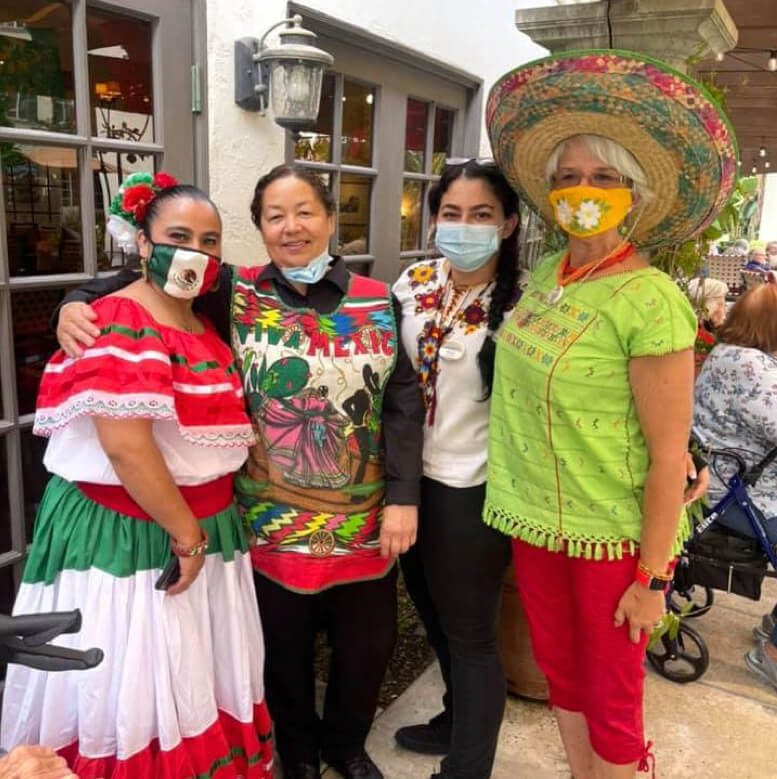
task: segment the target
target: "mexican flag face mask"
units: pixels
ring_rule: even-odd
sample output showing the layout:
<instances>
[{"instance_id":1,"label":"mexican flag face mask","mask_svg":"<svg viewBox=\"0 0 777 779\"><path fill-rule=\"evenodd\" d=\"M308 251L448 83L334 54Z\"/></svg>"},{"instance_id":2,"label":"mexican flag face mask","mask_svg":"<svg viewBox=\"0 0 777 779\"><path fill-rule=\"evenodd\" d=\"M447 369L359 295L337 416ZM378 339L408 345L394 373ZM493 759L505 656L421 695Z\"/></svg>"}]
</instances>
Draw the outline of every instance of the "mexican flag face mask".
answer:
<instances>
[{"instance_id":1,"label":"mexican flag face mask","mask_svg":"<svg viewBox=\"0 0 777 779\"><path fill-rule=\"evenodd\" d=\"M172 297L183 299L190 299L204 294L213 289L218 279L221 259L206 253L170 244L154 244L151 255L147 262L148 275L164 292Z\"/></svg>"}]
</instances>

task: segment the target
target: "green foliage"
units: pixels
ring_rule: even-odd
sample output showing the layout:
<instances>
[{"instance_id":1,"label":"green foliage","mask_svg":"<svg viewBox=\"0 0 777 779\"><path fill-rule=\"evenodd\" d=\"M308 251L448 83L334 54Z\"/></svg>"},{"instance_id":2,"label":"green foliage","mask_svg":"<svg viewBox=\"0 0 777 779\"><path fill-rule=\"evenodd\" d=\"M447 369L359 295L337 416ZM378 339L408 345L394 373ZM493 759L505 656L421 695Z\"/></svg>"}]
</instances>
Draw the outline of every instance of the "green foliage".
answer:
<instances>
[{"instance_id":1,"label":"green foliage","mask_svg":"<svg viewBox=\"0 0 777 779\"><path fill-rule=\"evenodd\" d=\"M758 181L756 177L739 178L731 196L715 220L699 235L682 243L661 248L652 256L652 263L673 277L691 278L700 275L704 261L709 252L711 243L725 237L732 241L742 236L748 227L757 203Z\"/></svg>"}]
</instances>

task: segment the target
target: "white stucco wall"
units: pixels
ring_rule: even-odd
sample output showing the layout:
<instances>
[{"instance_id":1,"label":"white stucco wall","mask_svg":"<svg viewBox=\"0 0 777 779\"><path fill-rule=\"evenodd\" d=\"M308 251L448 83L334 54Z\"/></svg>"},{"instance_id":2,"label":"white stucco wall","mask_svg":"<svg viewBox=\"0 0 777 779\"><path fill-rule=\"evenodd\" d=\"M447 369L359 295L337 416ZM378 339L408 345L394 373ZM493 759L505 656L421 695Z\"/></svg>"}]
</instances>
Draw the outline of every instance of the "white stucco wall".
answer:
<instances>
[{"instance_id":1,"label":"white stucco wall","mask_svg":"<svg viewBox=\"0 0 777 779\"><path fill-rule=\"evenodd\" d=\"M268 27L285 17L287 6L285 0L207 0L208 54L209 167L211 195L222 210L225 230L224 256L231 262L250 263L264 261L265 254L259 236L250 221L248 210L254 184L260 175L283 160L283 133L270 118L240 109L234 102L234 77L233 44L236 38L247 36L260 37ZM545 51L516 29L514 21L515 10L546 4L546 0L490 0L483 2L459 0L310 0L305 5L331 16L455 66L481 78L487 88L504 72L517 65L543 55ZM480 154L489 154L488 141L482 131Z\"/></svg>"}]
</instances>

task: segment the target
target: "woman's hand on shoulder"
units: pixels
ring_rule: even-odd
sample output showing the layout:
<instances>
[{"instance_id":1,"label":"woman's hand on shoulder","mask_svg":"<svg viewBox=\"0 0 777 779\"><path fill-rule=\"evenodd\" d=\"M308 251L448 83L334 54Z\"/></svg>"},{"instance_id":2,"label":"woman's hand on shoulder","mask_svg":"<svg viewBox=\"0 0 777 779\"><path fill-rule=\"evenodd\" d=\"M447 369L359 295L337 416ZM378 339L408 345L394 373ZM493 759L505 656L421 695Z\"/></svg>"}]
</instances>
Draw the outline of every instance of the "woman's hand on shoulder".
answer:
<instances>
[{"instance_id":1,"label":"woman's hand on shoulder","mask_svg":"<svg viewBox=\"0 0 777 779\"><path fill-rule=\"evenodd\" d=\"M94 345L96 339L100 334L100 330L95 323L98 317L97 313L92 306L81 302L73 302L63 305L60 311L58 325L56 331L56 336L60 346L69 357L74 358L82 356L84 347L88 348Z\"/></svg>"}]
</instances>

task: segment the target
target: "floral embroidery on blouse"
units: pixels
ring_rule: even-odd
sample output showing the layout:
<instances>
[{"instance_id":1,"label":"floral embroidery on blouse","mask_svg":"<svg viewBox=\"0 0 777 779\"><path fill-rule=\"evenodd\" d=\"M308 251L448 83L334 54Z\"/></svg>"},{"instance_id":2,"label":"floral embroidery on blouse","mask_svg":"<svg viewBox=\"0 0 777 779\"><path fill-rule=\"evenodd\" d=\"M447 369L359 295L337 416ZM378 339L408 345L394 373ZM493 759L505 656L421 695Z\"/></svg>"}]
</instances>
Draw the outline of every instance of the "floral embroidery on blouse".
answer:
<instances>
[{"instance_id":1,"label":"floral embroidery on blouse","mask_svg":"<svg viewBox=\"0 0 777 779\"><path fill-rule=\"evenodd\" d=\"M431 262L421 262L410 268L408 272L408 276L411 288L415 288L421 285L435 283L438 278L437 268L435 263Z\"/></svg>"}]
</instances>

